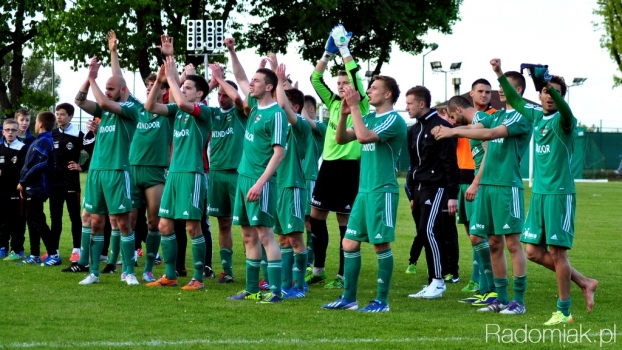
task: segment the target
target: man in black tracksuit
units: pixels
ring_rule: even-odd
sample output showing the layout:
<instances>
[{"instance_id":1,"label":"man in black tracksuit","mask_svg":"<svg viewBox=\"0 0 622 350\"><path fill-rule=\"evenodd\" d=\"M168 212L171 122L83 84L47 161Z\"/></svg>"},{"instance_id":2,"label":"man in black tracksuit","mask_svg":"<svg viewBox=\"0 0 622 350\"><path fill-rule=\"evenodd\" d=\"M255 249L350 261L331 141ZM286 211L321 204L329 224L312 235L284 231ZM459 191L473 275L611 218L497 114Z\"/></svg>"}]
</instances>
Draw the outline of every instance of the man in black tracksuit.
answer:
<instances>
[{"instance_id":1,"label":"man in black tracksuit","mask_svg":"<svg viewBox=\"0 0 622 350\"><path fill-rule=\"evenodd\" d=\"M407 110L411 118L417 118L417 123L411 127L408 133L408 143L410 158L410 168L407 178L407 185L412 195L411 206L417 229L417 234L422 236L428 265L429 285L417 293L408 297L429 299L441 297L446 288L443 276L451 273L458 280L457 232L454 215L457 210L459 172L456 155L456 143L453 139L448 142L436 141L431 132L437 125L452 126L440 117L434 109L430 109L431 97L429 90L424 87L418 86L407 91L406 96Z\"/></svg>"},{"instance_id":2,"label":"man in black tracksuit","mask_svg":"<svg viewBox=\"0 0 622 350\"><path fill-rule=\"evenodd\" d=\"M3 136L0 146L0 256L3 260L9 256L11 260L16 260L24 257L25 228L26 224L25 218L22 212L23 203L17 187L28 147L23 143L17 139L18 127L17 121L13 119L8 119L4 121ZM9 245L10 240L11 255L8 251Z\"/></svg>"},{"instance_id":3,"label":"man in black tracksuit","mask_svg":"<svg viewBox=\"0 0 622 350\"><path fill-rule=\"evenodd\" d=\"M70 258L70 262L78 262L81 239L81 203L80 172L87 170L80 163L81 152L84 148L83 144L84 134L71 122L74 112L73 104L61 103L56 108L56 121L59 127L51 131L54 143L55 169L55 180L52 187L49 202L49 208L51 220L51 239L60 242L62 227L63 206L66 201L71 226L73 249Z\"/></svg>"}]
</instances>

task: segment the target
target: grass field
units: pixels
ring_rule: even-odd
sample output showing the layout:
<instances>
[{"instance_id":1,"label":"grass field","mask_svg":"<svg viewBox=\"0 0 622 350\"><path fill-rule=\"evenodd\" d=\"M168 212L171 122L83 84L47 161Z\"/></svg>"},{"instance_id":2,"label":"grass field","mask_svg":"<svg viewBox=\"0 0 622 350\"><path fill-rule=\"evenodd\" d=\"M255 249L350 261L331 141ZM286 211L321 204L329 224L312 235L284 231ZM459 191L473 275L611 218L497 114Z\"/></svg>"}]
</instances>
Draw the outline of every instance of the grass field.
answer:
<instances>
[{"instance_id":1,"label":"grass field","mask_svg":"<svg viewBox=\"0 0 622 350\"><path fill-rule=\"evenodd\" d=\"M416 276L404 274L415 229L405 197L401 196L397 224L396 241L393 246L395 268L390 295L391 312L383 314L363 314L345 311L339 312L322 310L319 305L337 298L341 291L324 289L322 285L312 285L306 299L287 301L277 305L266 305L248 301L227 301L227 297L244 288L244 260L239 228L234 228L234 267L238 282L221 286L207 279L205 291L183 292L178 288L148 288L143 285L130 287L119 281L119 275L103 275L98 285L79 286L83 274L62 274L59 267L20 266L0 260L0 348L79 348L88 349L121 348L213 348L224 349L293 347L297 349L337 349L354 347L364 349L432 349L504 348L511 345L523 348L590 348L599 347L601 329L604 341L611 340L605 347L616 348L622 344L621 303L614 295L622 289L622 261L619 257L621 243L622 182L601 184L578 183L575 249L570 252L571 264L585 275L598 279L600 283L593 312L587 315L581 289L572 285L574 324L556 328L565 332L570 338L538 338L545 329L542 325L555 309L557 290L554 274L535 264L528 263L528 283L525 297L527 314L514 316L478 314L472 306L456 302L466 294L460 292L471 274L471 248L461 226L460 233L462 283L449 286L443 298L434 300L409 299L407 295L419 290L426 281L425 259L421 259ZM363 305L374 298L376 286L376 258L371 246L362 246L363 265L358 298ZM329 274L335 274L338 259L337 224L332 215L328 226L331 236L327 265ZM503 338L505 344L495 336L486 337L486 324L499 326L499 334L527 327L530 337L525 344L516 344L524 339L523 333L516 333L517 338ZM61 239L61 252L68 258L71 242L68 223ZM157 266L154 273L163 274L163 266ZM144 259L140 259L138 273L142 273ZM615 339L610 339L606 329L613 330ZM213 255L218 262L217 239ZM525 189L526 205L531 191ZM180 283L187 283L189 278L180 278ZM217 262L214 267L218 273L221 268ZM497 326L488 326L491 333Z\"/></svg>"}]
</instances>

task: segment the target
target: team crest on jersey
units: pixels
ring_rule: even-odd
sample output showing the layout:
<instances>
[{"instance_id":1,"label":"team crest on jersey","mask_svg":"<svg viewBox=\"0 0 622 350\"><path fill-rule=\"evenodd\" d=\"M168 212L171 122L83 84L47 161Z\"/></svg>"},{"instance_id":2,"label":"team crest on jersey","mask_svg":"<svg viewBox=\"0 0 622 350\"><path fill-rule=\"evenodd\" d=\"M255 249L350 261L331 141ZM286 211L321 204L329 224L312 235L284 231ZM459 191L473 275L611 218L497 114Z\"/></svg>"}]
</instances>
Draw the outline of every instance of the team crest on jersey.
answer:
<instances>
[{"instance_id":1,"label":"team crest on jersey","mask_svg":"<svg viewBox=\"0 0 622 350\"><path fill-rule=\"evenodd\" d=\"M541 136L546 136L546 134L547 134L549 130L548 127L544 126L546 127L544 127L540 130Z\"/></svg>"},{"instance_id":2,"label":"team crest on jersey","mask_svg":"<svg viewBox=\"0 0 622 350\"><path fill-rule=\"evenodd\" d=\"M261 115L257 115L255 118L255 122L257 122L261 120Z\"/></svg>"},{"instance_id":3,"label":"team crest on jersey","mask_svg":"<svg viewBox=\"0 0 622 350\"><path fill-rule=\"evenodd\" d=\"M74 148L74 145L70 142L68 142L66 146L67 149L70 150Z\"/></svg>"},{"instance_id":4,"label":"team crest on jersey","mask_svg":"<svg viewBox=\"0 0 622 350\"><path fill-rule=\"evenodd\" d=\"M184 117L182 121L185 123L187 122L188 118L189 117L185 116Z\"/></svg>"},{"instance_id":5,"label":"team crest on jersey","mask_svg":"<svg viewBox=\"0 0 622 350\"><path fill-rule=\"evenodd\" d=\"M228 116L224 119L227 121L228 121L232 120L232 116L230 115L226 115Z\"/></svg>"},{"instance_id":6,"label":"team crest on jersey","mask_svg":"<svg viewBox=\"0 0 622 350\"><path fill-rule=\"evenodd\" d=\"M11 158L12 163L14 163L14 165L17 161L17 157L15 156Z\"/></svg>"}]
</instances>

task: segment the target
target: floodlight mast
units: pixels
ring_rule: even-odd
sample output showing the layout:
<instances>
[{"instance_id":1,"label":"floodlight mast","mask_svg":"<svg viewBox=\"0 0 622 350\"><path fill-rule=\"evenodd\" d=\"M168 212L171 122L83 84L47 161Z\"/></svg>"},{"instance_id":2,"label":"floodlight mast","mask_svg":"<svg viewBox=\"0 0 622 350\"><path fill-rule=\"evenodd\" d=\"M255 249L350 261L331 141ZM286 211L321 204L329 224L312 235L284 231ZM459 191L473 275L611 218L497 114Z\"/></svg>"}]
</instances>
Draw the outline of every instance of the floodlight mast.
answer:
<instances>
[{"instance_id":1,"label":"floodlight mast","mask_svg":"<svg viewBox=\"0 0 622 350\"><path fill-rule=\"evenodd\" d=\"M209 56L223 55L224 45L224 20L187 20L186 26L187 30L186 51L188 56L203 56L205 68L204 76L207 81L209 81L209 71L208 67L209 61Z\"/></svg>"},{"instance_id":2,"label":"floodlight mast","mask_svg":"<svg viewBox=\"0 0 622 350\"><path fill-rule=\"evenodd\" d=\"M430 62L431 67L434 73L444 73L445 75L445 101L447 101L447 73L453 73L458 71L461 67L462 62L455 62L450 65L450 70L446 71L442 69L442 63L439 61L432 61L434 62Z\"/></svg>"}]
</instances>

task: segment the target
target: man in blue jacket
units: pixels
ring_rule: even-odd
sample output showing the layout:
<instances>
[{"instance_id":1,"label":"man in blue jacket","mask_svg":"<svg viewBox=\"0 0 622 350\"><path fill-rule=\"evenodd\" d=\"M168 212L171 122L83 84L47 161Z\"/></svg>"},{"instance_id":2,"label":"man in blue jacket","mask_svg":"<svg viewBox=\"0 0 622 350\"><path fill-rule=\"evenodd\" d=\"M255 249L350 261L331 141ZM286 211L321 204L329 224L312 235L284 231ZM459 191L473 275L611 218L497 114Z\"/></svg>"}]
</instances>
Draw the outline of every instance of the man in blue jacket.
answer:
<instances>
[{"instance_id":1,"label":"man in blue jacket","mask_svg":"<svg viewBox=\"0 0 622 350\"><path fill-rule=\"evenodd\" d=\"M38 135L37 139L33 142L27 152L24 166L21 171L19 183L17 187L25 201L25 212L29 233L31 253L23 262L29 264L40 264L40 239L43 241L48 252L48 258L43 262L47 266L59 265L61 261L58 251L58 243L51 239L50 229L46 221L43 204L49 197L53 179L55 163L54 159L52 131L55 121L55 115L50 112L42 112L37 115L35 126L35 131Z\"/></svg>"}]
</instances>

